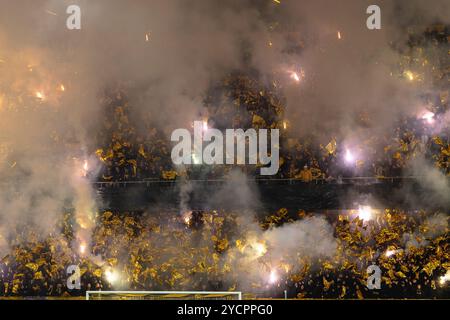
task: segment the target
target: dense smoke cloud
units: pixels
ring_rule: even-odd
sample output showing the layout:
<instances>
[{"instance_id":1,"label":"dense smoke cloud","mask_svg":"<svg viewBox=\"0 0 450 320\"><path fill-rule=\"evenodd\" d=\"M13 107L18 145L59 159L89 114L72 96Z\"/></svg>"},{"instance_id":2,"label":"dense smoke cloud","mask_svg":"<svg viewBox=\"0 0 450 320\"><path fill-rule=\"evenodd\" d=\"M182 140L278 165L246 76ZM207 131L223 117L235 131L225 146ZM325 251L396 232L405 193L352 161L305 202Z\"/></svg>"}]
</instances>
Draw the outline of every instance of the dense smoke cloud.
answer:
<instances>
[{"instance_id":1,"label":"dense smoke cloud","mask_svg":"<svg viewBox=\"0 0 450 320\"><path fill-rule=\"evenodd\" d=\"M330 223L324 217L312 216L300 221L285 225L278 228L274 228L265 232L263 236L266 241L274 248L273 252L275 257L289 256L289 252L297 250L302 255L314 258L328 258L333 257L336 252L337 246L337 241L333 235L333 229Z\"/></svg>"},{"instance_id":2,"label":"dense smoke cloud","mask_svg":"<svg viewBox=\"0 0 450 320\"><path fill-rule=\"evenodd\" d=\"M417 230L412 233L404 233L402 239L404 243L406 251L412 250L410 248L415 248L424 247L428 245L430 240L434 239L448 232L448 222L449 218L448 215L441 213L436 214L426 218L422 224ZM420 227L426 231L424 233L420 233Z\"/></svg>"},{"instance_id":3,"label":"dense smoke cloud","mask_svg":"<svg viewBox=\"0 0 450 320\"><path fill-rule=\"evenodd\" d=\"M49 67L52 73L67 70L67 80L73 81L77 95L76 112L70 112L68 122L80 117L84 110L91 116L98 108L96 101L79 101L80 93L85 96L119 80L137 89L131 99L138 108L151 112L153 121L162 127L186 126L201 113L201 101L209 85L229 71L244 66L243 49L250 52L250 64L263 74L281 73L287 68L301 67L305 72L305 81L296 86L285 82L288 112L302 132L317 127L338 133L353 128L359 112L367 112L374 117L373 126L378 127L395 118L394 113L417 107L416 87L390 76L391 67L398 62L398 52L392 49L391 41L405 34L403 26L414 18L416 26L419 22L422 28L435 21L449 21L443 13L448 6L445 1L438 1L432 6L418 2L385 1L379 4L382 11L382 30L371 31L366 28L366 9L370 1L331 2L327 1L285 1L280 5L270 2L264 6L250 1L213 2L209 1L136 1L131 5L121 1L22 1L8 4L2 12L2 50L10 48L31 53L26 59L38 59L37 65ZM82 15L82 29L77 32L65 29L66 9L69 4L80 4ZM299 50L287 50L293 44L300 46ZM272 32L270 27L277 23L278 27ZM341 42L337 37L338 30L342 35Z\"/></svg>"},{"instance_id":4,"label":"dense smoke cloud","mask_svg":"<svg viewBox=\"0 0 450 320\"><path fill-rule=\"evenodd\" d=\"M287 103L287 117L294 123L293 130L306 134L313 129L325 129L327 141L334 135L340 135L345 139L359 129L361 136L369 136L386 128L402 111L424 108L417 95L417 87L393 77L390 72L400 56L391 47L392 40L406 34L403 26L414 18L423 27L434 21L447 21L445 1L438 1L432 6L418 2L385 1L379 4L382 10L382 30L371 31L365 27L368 1L331 2L327 1L283 1L282 6L269 1L265 6L249 1L229 1L223 2L199 1L136 1L131 5L121 1L22 1L6 4L1 17L2 56L19 51L24 71L27 64L36 64L36 72L43 72L44 79L51 76L69 85L60 111L49 128L53 130L59 128L67 135L71 128L74 139L88 143L94 133L100 107L95 95L106 86L121 82L134 88L130 98L137 113L150 113L150 121L162 128L186 127L202 113L202 98L210 84L222 78L227 72L244 66L244 51L250 51L249 65L256 68L262 75L281 74L287 70L299 68L305 71L305 79L298 86L283 78ZM69 4L80 4L82 15L82 29L77 32L65 29L66 9ZM371 116L370 130L360 130L358 125L362 112ZM13 78L25 78L14 68ZM40 125L35 133L48 134ZM293 42L300 50L288 50ZM342 40L336 39L338 30L342 35ZM40 78L33 85L38 87ZM144 41L147 33L149 41Z\"/></svg>"},{"instance_id":5,"label":"dense smoke cloud","mask_svg":"<svg viewBox=\"0 0 450 320\"><path fill-rule=\"evenodd\" d=\"M293 67L297 65L305 70L305 80L298 85L295 84L287 87L287 99L288 117L296 125L293 129L302 134L323 130L328 140L334 135L339 135L345 139L349 136L359 136L363 139L375 134L379 135L390 126L400 113L406 112L411 113L424 108L423 103L419 98L420 90L432 90L409 83L392 75L392 71L400 60L399 49L407 50L405 36L409 32L404 27L405 22L411 19L414 11L426 13L422 20L415 17L415 27L419 23L422 31L428 24L438 21L447 22L449 17L443 17L441 10L449 6L440 1L435 2L432 6L419 1L409 2L388 1L377 3L381 7L382 30L369 30L366 26L366 8L373 2L367 1L350 1L340 2L318 1L289 1L280 7L294 36L302 45L298 55L290 54L284 51L287 45L281 41L276 58L269 61L265 60L265 54L257 59L262 68L267 65L276 66L278 61L290 61ZM362 125L360 119L364 115L370 119L368 125ZM394 40L398 40L402 36L401 41L396 42L396 49L392 45ZM337 36L338 31L342 39Z\"/></svg>"},{"instance_id":6,"label":"dense smoke cloud","mask_svg":"<svg viewBox=\"0 0 450 320\"><path fill-rule=\"evenodd\" d=\"M411 160L409 171L410 175L417 177L417 181L422 187L427 198L425 201L430 205L446 208L450 205L450 184L448 178L437 168L429 164L426 160L422 157Z\"/></svg>"},{"instance_id":7,"label":"dense smoke cloud","mask_svg":"<svg viewBox=\"0 0 450 320\"><path fill-rule=\"evenodd\" d=\"M245 174L238 170L232 170L226 178L224 185L219 188L213 195L211 199L207 200L208 205L214 208L222 208L226 210L234 209L238 208L243 211L255 211L259 208L260 204L259 194L255 182L249 179Z\"/></svg>"},{"instance_id":8,"label":"dense smoke cloud","mask_svg":"<svg viewBox=\"0 0 450 320\"><path fill-rule=\"evenodd\" d=\"M222 75L220 70L239 67L239 45L234 35L253 28L251 24L258 19L249 17L257 14L252 10L240 13L239 8L232 4L221 9L207 2L141 2L130 5L120 1L89 2L85 1L23 1L5 4L1 14L0 36L2 40L0 55L2 60L1 109L2 176L5 184L2 194L2 223L12 226L30 218L47 230L51 230L67 199L73 198L76 213L87 216L96 208L84 179L72 178L81 173L81 166L95 145L98 125L101 120L101 105L98 97L104 89L118 83L140 88L139 94L131 97L139 109L152 112L152 121L161 127L170 124L183 127L201 111L201 97L211 80ZM82 30L69 32L66 27L66 9L69 4L80 4L82 15ZM239 23L227 24L228 17L240 18ZM8 193L6 188L16 188L15 193ZM149 42L145 42L145 34L149 35Z\"/></svg>"},{"instance_id":9,"label":"dense smoke cloud","mask_svg":"<svg viewBox=\"0 0 450 320\"><path fill-rule=\"evenodd\" d=\"M405 27L413 21L419 30L436 21L449 23L449 2L438 0L432 6L422 1L378 1L382 11L382 30L371 31L366 28L366 8L372 1L284 1L279 5L270 1L261 7L261 1L181 1L127 1L106 0L90 1L25 0L3 2L0 14L0 145L3 153L0 158L0 256L15 226L30 221L41 228L43 237L53 230L67 199L71 199L79 219L89 219L97 207L88 179L81 174L84 159L88 159L95 145L103 113L99 97L105 88L123 85L130 89L130 101L137 116L144 113L153 124L169 133L173 128L187 127L203 113L202 101L208 88L231 71L238 69L255 68L263 78L279 77L286 97L286 116L295 125L293 131L299 135L316 130L323 132L322 140L328 142L333 135L340 135L345 142L355 136L366 137L383 132L399 113L425 108L418 96L418 85L407 83L391 75L390 70L398 61L399 53L391 47L392 41L400 39L405 44ZM331 256L336 246L331 230L323 219L314 218L269 231L263 235L279 251L304 245L306 255ZM258 205L258 194L244 176L233 173L226 184L208 201L215 205L233 202L242 208L251 210ZM438 198L448 201L449 185L435 171L420 165L413 171L427 176L425 181ZM81 8L81 30L71 31L65 27L67 5L78 4ZM290 82L288 71L303 69L306 77L298 84ZM182 189L181 211L187 210L188 194L193 189L188 186ZM363 112L371 116L369 128L361 128L358 120ZM88 223L81 233L87 243L92 224ZM137 121L136 127L147 125ZM343 39L336 38L339 31ZM278 21L278 27L270 28Z\"/></svg>"}]
</instances>

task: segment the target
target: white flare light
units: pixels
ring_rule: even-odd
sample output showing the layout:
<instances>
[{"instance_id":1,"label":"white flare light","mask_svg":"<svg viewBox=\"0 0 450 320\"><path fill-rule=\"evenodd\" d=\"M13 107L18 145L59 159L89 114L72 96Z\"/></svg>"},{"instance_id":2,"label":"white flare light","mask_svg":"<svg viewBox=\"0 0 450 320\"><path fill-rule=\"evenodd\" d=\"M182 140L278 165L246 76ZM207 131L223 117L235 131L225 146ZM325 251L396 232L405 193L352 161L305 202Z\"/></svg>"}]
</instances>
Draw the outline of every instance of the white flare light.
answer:
<instances>
[{"instance_id":1,"label":"white flare light","mask_svg":"<svg viewBox=\"0 0 450 320\"><path fill-rule=\"evenodd\" d=\"M358 218L364 221L368 221L372 219L373 218L373 214L372 209L370 206L360 206L358 210Z\"/></svg>"},{"instance_id":2,"label":"white flare light","mask_svg":"<svg viewBox=\"0 0 450 320\"><path fill-rule=\"evenodd\" d=\"M426 123L430 124L434 123L435 118L434 120L435 114L433 112L427 111L422 114L421 119L423 119Z\"/></svg>"},{"instance_id":3,"label":"white flare light","mask_svg":"<svg viewBox=\"0 0 450 320\"><path fill-rule=\"evenodd\" d=\"M276 283L277 282L279 278L277 272L274 270L273 269L270 273L269 278L269 283L272 284Z\"/></svg>"},{"instance_id":4,"label":"white flare light","mask_svg":"<svg viewBox=\"0 0 450 320\"><path fill-rule=\"evenodd\" d=\"M85 243L81 243L79 246L79 250L80 254L84 254L86 251L86 245Z\"/></svg>"},{"instance_id":5,"label":"white flare light","mask_svg":"<svg viewBox=\"0 0 450 320\"><path fill-rule=\"evenodd\" d=\"M386 257L390 257L402 251L403 250L387 250L385 253L385 255Z\"/></svg>"},{"instance_id":6,"label":"white flare light","mask_svg":"<svg viewBox=\"0 0 450 320\"><path fill-rule=\"evenodd\" d=\"M258 242L254 242L250 244L250 245L256 254L257 258L261 257L262 256L267 252L267 248L266 248L265 244Z\"/></svg>"},{"instance_id":7,"label":"white flare light","mask_svg":"<svg viewBox=\"0 0 450 320\"><path fill-rule=\"evenodd\" d=\"M106 279L110 284L114 284L118 279L119 278L118 273L113 270L109 269L105 271L105 275Z\"/></svg>"},{"instance_id":8,"label":"white flare light","mask_svg":"<svg viewBox=\"0 0 450 320\"><path fill-rule=\"evenodd\" d=\"M348 149L347 148L344 158L345 162L349 164L353 164L355 161L355 157L352 152Z\"/></svg>"},{"instance_id":9,"label":"white flare light","mask_svg":"<svg viewBox=\"0 0 450 320\"><path fill-rule=\"evenodd\" d=\"M89 168L88 161L86 160L84 160L81 172L82 176L85 177L87 176Z\"/></svg>"},{"instance_id":10,"label":"white flare light","mask_svg":"<svg viewBox=\"0 0 450 320\"><path fill-rule=\"evenodd\" d=\"M439 279L439 284L442 286L446 284L448 280L449 282L450 280L450 270L448 270L445 275L441 276Z\"/></svg>"}]
</instances>

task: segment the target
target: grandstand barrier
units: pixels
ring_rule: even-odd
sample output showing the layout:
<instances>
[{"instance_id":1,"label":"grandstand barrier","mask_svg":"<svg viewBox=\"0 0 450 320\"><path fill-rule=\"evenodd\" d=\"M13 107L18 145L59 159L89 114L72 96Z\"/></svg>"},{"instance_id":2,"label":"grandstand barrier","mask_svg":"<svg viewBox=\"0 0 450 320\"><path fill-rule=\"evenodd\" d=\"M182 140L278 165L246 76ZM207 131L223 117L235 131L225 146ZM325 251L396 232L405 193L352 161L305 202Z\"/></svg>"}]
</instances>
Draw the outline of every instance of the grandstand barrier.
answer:
<instances>
[{"instance_id":1,"label":"grandstand barrier","mask_svg":"<svg viewBox=\"0 0 450 320\"><path fill-rule=\"evenodd\" d=\"M86 291L86 300L242 300L242 292L212 291Z\"/></svg>"}]
</instances>

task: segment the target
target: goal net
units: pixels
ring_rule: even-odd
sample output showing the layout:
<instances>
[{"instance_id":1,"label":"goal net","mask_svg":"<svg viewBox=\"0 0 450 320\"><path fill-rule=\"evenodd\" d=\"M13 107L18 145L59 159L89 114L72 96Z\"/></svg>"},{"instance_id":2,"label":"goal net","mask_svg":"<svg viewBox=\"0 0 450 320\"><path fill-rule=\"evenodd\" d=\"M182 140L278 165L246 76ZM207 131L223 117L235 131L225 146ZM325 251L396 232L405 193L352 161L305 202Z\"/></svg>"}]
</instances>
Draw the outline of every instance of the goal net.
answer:
<instances>
[{"instance_id":1,"label":"goal net","mask_svg":"<svg viewBox=\"0 0 450 320\"><path fill-rule=\"evenodd\" d=\"M213 292L203 291L86 291L86 300L242 300L242 292L219 292L211 291Z\"/></svg>"}]
</instances>

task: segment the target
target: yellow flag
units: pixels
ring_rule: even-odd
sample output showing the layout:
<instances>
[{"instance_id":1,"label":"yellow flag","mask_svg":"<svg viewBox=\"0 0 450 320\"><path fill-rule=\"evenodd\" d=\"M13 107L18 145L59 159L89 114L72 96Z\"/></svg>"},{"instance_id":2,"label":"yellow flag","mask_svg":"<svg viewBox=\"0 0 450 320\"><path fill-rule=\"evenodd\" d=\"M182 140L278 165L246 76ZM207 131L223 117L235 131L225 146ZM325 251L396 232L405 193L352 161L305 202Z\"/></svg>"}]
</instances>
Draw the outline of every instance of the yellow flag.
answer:
<instances>
[{"instance_id":1,"label":"yellow flag","mask_svg":"<svg viewBox=\"0 0 450 320\"><path fill-rule=\"evenodd\" d=\"M325 148L328 152L330 154L334 154L336 150L337 146L336 140L333 138L325 147Z\"/></svg>"},{"instance_id":2,"label":"yellow flag","mask_svg":"<svg viewBox=\"0 0 450 320\"><path fill-rule=\"evenodd\" d=\"M34 271L35 272L37 271L39 267L38 264L34 263L27 263L25 266L30 269Z\"/></svg>"}]
</instances>

